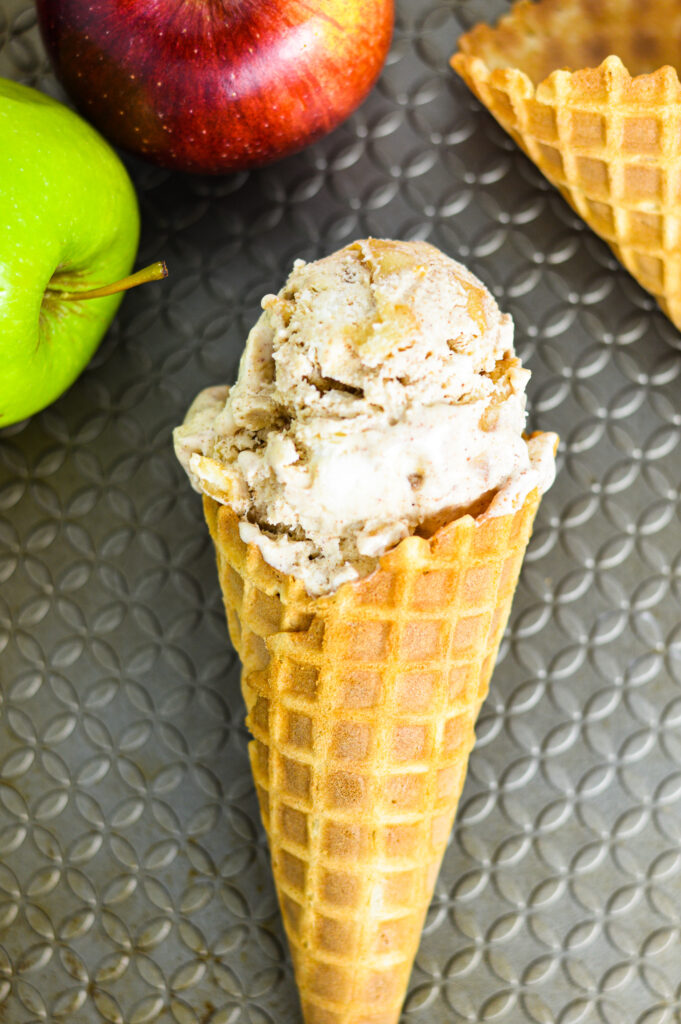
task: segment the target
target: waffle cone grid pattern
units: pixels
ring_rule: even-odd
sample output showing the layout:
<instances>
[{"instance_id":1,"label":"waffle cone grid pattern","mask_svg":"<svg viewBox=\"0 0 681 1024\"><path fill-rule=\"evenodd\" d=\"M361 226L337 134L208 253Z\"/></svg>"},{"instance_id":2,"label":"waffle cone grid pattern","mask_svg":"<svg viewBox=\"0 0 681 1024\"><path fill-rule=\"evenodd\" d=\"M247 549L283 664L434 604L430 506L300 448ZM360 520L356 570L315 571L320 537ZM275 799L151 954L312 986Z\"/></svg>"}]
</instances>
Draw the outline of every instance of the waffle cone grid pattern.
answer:
<instances>
[{"instance_id":1,"label":"waffle cone grid pattern","mask_svg":"<svg viewBox=\"0 0 681 1024\"><path fill-rule=\"evenodd\" d=\"M361 581L344 585L332 596L312 599L298 582L267 566L256 547L240 541L237 516L207 497L203 509L215 544L230 633L242 661L242 686L251 734L250 757L263 821L268 835L274 876L307 1024L394 1024L398 1020L419 939L464 782L478 712L486 694L539 499L535 491L515 513L486 520L464 516L442 528L431 540L410 536L382 559L380 569Z\"/></svg>"},{"instance_id":2,"label":"waffle cone grid pattern","mask_svg":"<svg viewBox=\"0 0 681 1024\"><path fill-rule=\"evenodd\" d=\"M681 85L675 68L663 62L680 59L681 10L661 0L649 6L614 0L597 3L585 0L569 5L552 0L531 4L521 0L495 29L481 24L462 37L451 63L479 99L589 226L609 244L617 257L640 284L652 294L676 326L681 328ZM631 76L630 69L651 71ZM639 9L652 7L644 16ZM577 70L556 70L568 66Z\"/></svg>"}]
</instances>

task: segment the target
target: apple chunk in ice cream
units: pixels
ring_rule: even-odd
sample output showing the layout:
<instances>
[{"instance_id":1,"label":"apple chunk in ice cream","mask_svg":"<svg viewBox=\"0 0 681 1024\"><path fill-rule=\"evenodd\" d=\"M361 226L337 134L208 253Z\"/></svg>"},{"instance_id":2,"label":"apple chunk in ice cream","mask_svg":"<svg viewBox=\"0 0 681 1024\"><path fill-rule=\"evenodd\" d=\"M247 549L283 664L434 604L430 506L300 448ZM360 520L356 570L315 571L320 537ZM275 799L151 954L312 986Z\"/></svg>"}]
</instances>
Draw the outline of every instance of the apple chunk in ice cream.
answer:
<instances>
[{"instance_id":1,"label":"apple chunk in ice cream","mask_svg":"<svg viewBox=\"0 0 681 1024\"><path fill-rule=\"evenodd\" d=\"M502 515L516 509L533 488L543 492L553 480L555 435L548 433L525 439L525 389L530 375L513 352L513 323L474 274L427 243L369 239L356 242L317 262L297 262L280 293L263 298L263 312L248 338L235 386L203 390L174 434L176 451L195 488L231 507L239 517L241 540L257 545L268 564L303 581L310 596L331 593L343 583L366 575L377 566L379 557L411 533L429 534L463 513Z\"/></svg>"}]
</instances>

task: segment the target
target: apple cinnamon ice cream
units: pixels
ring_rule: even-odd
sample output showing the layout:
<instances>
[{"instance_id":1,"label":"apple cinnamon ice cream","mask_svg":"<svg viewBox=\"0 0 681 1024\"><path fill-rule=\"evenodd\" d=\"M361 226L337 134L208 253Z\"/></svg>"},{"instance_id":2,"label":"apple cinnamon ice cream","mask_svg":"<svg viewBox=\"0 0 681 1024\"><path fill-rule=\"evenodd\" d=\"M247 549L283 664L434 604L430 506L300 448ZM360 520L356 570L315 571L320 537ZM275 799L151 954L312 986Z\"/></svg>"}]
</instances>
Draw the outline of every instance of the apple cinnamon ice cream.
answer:
<instances>
[{"instance_id":1,"label":"apple cinnamon ice cream","mask_svg":"<svg viewBox=\"0 0 681 1024\"><path fill-rule=\"evenodd\" d=\"M176 452L195 488L232 507L240 519L241 540L257 545L270 566L302 580L311 596L330 593L342 583L371 572L382 554L412 532L431 533L441 524L465 512L489 517L517 509L532 489L546 490L553 481L555 434L545 433L525 439L525 389L530 375L514 354L512 318L501 313L493 297L471 272L427 243L365 239L313 263L298 261L280 293L263 298L263 313L249 335L235 386L208 388L197 397L174 436Z\"/></svg>"}]
</instances>

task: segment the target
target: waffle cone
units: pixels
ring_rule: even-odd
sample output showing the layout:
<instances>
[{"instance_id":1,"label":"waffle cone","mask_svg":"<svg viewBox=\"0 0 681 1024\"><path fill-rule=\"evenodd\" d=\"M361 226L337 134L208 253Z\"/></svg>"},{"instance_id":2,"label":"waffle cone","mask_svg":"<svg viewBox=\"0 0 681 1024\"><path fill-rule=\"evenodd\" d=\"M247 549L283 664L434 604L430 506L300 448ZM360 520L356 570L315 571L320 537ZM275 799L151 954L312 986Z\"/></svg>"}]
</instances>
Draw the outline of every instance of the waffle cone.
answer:
<instances>
[{"instance_id":1,"label":"waffle cone","mask_svg":"<svg viewBox=\"0 0 681 1024\"><path fill-rule=\"evenodd\" d=\"M681 60L681 6L673 0L540 0L535 4L520 0L494 28L480 23L462 38L451 63L475 94L588 225L609 244L621 263L657 301L676 326L681 328L681 85L675 68Z\"/></svg>"},{"instance_id":2,"label":"waffle cone","mask_svg":"<svg viewBox=\"0 0 681 1024\"><path fill-rule=\"evenodd\" d=\"M465 515L439 529L432 538L408 537L381 559L379 568L369 577L342 585L335 594L311 599L301 583L267 565L256 546L242 543L235 513L207 497L203 509L215 546L230 635L242 661L242 687L252 739L249 751L264 826L268 834L274 878L307 1024L394 1024L398 1020L423 925L464 782L477 714L485 697L539 500L535 490L515 513L494 517Z\"/></svg>"}]
</instances>

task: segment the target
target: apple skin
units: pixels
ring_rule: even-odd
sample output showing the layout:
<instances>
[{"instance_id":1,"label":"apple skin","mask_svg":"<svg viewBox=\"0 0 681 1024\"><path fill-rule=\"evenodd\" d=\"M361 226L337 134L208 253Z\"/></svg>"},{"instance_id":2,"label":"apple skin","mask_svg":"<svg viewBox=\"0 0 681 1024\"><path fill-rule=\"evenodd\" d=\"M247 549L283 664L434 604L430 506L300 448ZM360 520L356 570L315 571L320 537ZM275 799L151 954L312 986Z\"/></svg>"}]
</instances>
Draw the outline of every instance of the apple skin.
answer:
<instances>
[{"instance_id":1,"label":"apple skin","mask_svg":"<svg viewBox=\"0 0 681 1024\"><path fill-rule=\"evenodd\" d=\"M120 279L129 272L136 254L139 235L139 214L135 193L126 171L111 147L79 116L46 95L0 77L0 363L0 428L23 419L51 403L71 384L89 361L121 301L121 295L91 300L62 300L48 285L65 290L84 290Z\"/></svg>"},{"instance_id":2,"label":"apple skin","mask_svg":"<svg viewBox=\"0 0 681 1024\"><path fill-rule=\"evenodd\" d=\"M96 0L36 0L43 39L58 76L77 106L113 143L162 165L191 172L221 173L265 164L302 148L337 126L360 104L377 79L391 43L395 0Z\"/></svg>"}]
</instances>

